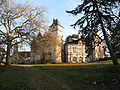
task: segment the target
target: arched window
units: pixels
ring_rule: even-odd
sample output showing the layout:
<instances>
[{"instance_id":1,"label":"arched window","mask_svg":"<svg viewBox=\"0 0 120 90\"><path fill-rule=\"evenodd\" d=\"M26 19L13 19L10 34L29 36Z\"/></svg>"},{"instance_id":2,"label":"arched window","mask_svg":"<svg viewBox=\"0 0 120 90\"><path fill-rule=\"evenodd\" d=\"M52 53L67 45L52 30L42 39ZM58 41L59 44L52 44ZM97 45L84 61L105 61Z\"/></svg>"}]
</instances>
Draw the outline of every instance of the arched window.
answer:
<instances>
[{"instance_id":1,"label":"arched window","mask_svg":"<svg viewBox=\"0 0 120 90\"><path fill-rule=\"evenodd\" d=\"M74 56L73 59L73 63L77 63L77 57Z\"/></svg>"}]
</instances>

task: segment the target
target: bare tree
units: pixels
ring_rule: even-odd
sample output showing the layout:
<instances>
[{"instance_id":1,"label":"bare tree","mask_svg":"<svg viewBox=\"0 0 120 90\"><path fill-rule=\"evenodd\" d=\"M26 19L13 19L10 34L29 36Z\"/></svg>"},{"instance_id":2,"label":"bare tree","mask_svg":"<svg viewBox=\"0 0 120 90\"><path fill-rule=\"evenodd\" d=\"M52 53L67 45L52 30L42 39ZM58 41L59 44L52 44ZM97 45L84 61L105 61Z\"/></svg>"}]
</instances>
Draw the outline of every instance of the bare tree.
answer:
<instances>
[{"instance_id":1,"label":"bare tree","mask_svg":"<svg viewBox=\"0 0 120 90\"><path fill-rule=\"evenodd\" d=\"M47 30L49 31L44 32L44 34L39 33L37 37L35 38L34 39L31 44L32 52L33 56L36 56L33 58L38 57L35 55L39 55L40 58L39 58L41 61L41 63L44 63L47 58L50 59L50 57L52 53L56 48L56 46L58 42L58 36L57 35L53 35L51 31ZM48 57L45 57L47 56L48 54Z\"/></svg>"},{"instance_id":2,"label":"bare tree","mask_svg":"<svg viewBox=\"0 0 120 90\"><path fill-rule=\"evenodd\" d=\"M14 46L31 39L41 30L44 30L45 26L45 20L46 22L44 15L46 10L44 9L46 8L40 7L35 7L25 3L26 4L19 4L15 3L15 0L14 2L9 0L8 0L4 2L3 2L0 7L0 37L2 37L2 40L1 38L0 43L5 44L7 48L6 57L6 61L5 65L9 65L10 63L10 51Z\"/></svg>"}]
</instances>

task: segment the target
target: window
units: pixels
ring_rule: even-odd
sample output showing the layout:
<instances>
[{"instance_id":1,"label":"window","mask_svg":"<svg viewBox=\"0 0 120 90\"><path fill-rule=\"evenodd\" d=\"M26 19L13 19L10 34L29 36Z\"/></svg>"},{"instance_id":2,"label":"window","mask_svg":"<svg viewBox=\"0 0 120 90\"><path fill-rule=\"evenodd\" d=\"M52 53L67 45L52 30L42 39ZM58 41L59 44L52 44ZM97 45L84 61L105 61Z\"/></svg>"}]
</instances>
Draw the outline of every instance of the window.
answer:
<instances>
[{"instance_id":1,"label":"window","mask_svg":"<svg viewBox=\"0 0 120 90\"><path fill-rule=\"evenodd\" d=\"M83 58L81 57L79 57L79 62L82 63L83 63Z\"/></svg>"},{"instance_id":2,"label":"window","mask_svg":"<svg viewBox=\"0 0 120 90\"><path fill-rule=\"evenodd\" d=\"M73 53L76 53L76 47L73 47Z\"/></svg>"},{"instance_id":3,"label":"window","mask_svg":"<svg viewBox=\"0 0 120 90\"><path fill-rule=\"evenodd\" d=\"M77 63L77 57L74 56L73 58L73 62Z\"/></svg>"}]
</instances>

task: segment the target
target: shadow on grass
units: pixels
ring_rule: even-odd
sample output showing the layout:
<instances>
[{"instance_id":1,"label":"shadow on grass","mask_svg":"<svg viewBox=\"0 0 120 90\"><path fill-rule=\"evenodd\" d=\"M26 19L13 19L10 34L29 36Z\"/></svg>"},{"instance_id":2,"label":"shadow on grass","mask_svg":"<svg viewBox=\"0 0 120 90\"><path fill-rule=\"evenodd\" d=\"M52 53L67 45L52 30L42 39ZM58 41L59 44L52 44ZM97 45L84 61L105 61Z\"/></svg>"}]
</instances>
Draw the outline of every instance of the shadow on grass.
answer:
<instances>
[{"instance_id":1,"label":"shadow on grass","mask_svg":"<svg viewBox=\"0 0 120 90\"><path fill-rule=\"evenodd\" d=\"M31 90L29 84L30 83L29 81L31 77L32 73L33 75L33 77L37 80L37 79L40 80L40 78L45 86L46 85L48 81L44 78L46 78L42 72L44 72L53 77L61 82L65 83L68 86L74 90L114 90L112 89L116 90L120 89L120 65L116 66L111 65L107 64L96 64L98 65L90 64L92 65L78 66L48 66L46 67L40 66L26 67L30 69L27 69L23 67L13 67L6 72L0 72L0 90L7 90L4 88L8 88L10 90ZM26 71L30 70L29 73ZM34 75L38 75L36 76L34 77ZM51 88L55 86L53 84L53 86ZM39 82L41 82L41 81L37 81ZM49 82L51 82L50 80ZM45 80L47 81L44 81Z\"/></svg>"}]
</instances>

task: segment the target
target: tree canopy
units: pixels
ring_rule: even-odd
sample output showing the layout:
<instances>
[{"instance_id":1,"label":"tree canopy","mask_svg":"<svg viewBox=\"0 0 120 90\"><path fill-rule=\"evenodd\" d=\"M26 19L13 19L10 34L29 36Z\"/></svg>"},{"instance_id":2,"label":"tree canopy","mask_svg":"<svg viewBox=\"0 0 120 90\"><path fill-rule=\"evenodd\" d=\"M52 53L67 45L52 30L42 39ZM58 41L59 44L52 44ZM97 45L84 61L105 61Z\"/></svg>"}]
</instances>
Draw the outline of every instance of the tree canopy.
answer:
<instances>
[{"instance_id":1,"label":"tree canopy","mask_svg":"<svg viewBox=\"0 0 120 90\"><path fill-rule=\"evenodd\" d=\"M76 26L80 26L78 27L81 28L81 31L84 36L92 36L96 37L96 35L97 35L101 36L97 33L99 32L102 32L102 36L104 36L104 41L105 39L108 48L114 65L118 65L117 59L116 61L111 45L111 44L108 37L108 34L114 30L112 29L116 27L116 25L120 19L119 15L120 13L120 1L118 0L82 0L83 2L82 4L77 6L74 10L70 11L67 11L67 13L72 13L70 14L76 15L81 14L82 16L82 17L78 19L76 23L72 25L75 29Z\"/></svg>"},{"instance_id":2,"label":"tree canopy","mask_svg":"<svg viewBox=\"0 0 120 90\"><path fill-rule=\"evenodd\" d=\"M117 25L111 34L110 38L112 47L113 48L113 52L114 52L116 57L119 58L120 58L120 23L119 21Z\"/></svg>"},{"instance_id":3,"label":"tree canopy","mask_svg":"<svg viewBox=\"0 0 120 90\"><path fill-rule=\"evenodd\" d=\"M74 35L70 35L66 37L65 41L66 43L71 42L72 42L71 39L74 38L78 38L78 35L76 34L72 34Z\"/></svg>"},{"instance_id":4,"label":"tree canopy","mask_svg":"<svg viewBox=\"0 0 120 90\"><path fill-rule=\"evenodd\" d=\"M37 35L38 32L40 32L40 30L44 30L45 26L46 19L45 18L45 12L46 12L45 8L41 6L37 7L29 4L28 3L22 4L18 4L14 1L10 0L3 0L2 4L0 6L0 35L1 39L0 42L1 44L5 44L7 48L6 59L6 64L9 64L10 60L9 61L10 56L10 52L11 48L15 47L14 46L31 39L32 38L36 35Z\"/></svg>"}]
</instances>

